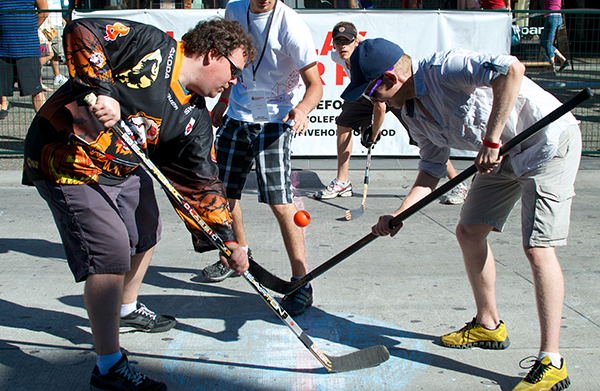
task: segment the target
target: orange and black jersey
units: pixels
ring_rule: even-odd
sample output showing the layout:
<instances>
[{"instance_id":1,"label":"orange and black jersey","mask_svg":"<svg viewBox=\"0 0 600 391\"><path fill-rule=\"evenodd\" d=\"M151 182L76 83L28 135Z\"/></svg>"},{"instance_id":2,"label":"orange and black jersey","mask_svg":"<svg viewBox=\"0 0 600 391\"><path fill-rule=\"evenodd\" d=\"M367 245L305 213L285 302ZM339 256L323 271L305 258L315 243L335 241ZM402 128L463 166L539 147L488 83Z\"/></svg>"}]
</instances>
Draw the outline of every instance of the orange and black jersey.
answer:
<instances>
[{"instance_id":1,"label":"orange and black jersey","mask_svg":"<svg viewBox=\"0 0 600 391\"><path fill-rule=\"evenodd\" d=\"M47 180L63 184L77 185L92 183L112 184L123 181L138 164L137 159L116 134L106 129L93 117L83 100L89 93L109 96L120 102L121 118L133 132L139 145L197 211L225 241L234 239L224 189L218 178L218 169L211 158L213 135L210 117L204 98L187 92L178 82L184 52L183 45L155 27L126 20L91 18L74 20L66 27L63 35L66 61L71 77L70 81L54 93L34 118L25 141L23 184L30 184L35 180Z\"/></svg>"}]
</instances>

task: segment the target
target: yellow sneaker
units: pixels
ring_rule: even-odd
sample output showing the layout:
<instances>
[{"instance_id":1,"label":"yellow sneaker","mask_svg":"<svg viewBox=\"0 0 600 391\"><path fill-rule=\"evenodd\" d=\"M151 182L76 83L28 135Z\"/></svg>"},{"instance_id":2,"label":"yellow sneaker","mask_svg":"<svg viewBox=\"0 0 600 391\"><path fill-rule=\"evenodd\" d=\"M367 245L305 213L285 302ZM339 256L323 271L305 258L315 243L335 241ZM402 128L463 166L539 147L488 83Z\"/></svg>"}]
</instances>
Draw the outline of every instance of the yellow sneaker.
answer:
<instances>
[{"instance_id":1,"label":"yellow sneaker","mask_svg":"<svg viewBox=\"0 0 600 391\"><path fill-rule=\"evenodd\" d=\"M568 376L564 359L561 359L561 368L558 368L552 365L551 360L547 355L541 361L534 357L532 358L535 360L528 375L520 382L516 386L512 391L556 391L563 390L569 387L570 383L570 380ZM522 362L532 357L528 357L520 362L521 368L528 368L521 365Z\"/></svg>"},{"instance_id":2,"label":"yellow sneaker","mask_svg":"<svg viewBox=\"0 0 600 391\"><path fill-rule=\"evenodd\" d=\"M473 321L467 323L465 327L455 332L449 333L441 337L441 342L443 346L454 348L463 348L479 347L485 349L504 349L508 347L510 343L504 322L501 321L497 328L493 330L489 330L481 325L473 317Z\"/></svg>"}]
</instances>

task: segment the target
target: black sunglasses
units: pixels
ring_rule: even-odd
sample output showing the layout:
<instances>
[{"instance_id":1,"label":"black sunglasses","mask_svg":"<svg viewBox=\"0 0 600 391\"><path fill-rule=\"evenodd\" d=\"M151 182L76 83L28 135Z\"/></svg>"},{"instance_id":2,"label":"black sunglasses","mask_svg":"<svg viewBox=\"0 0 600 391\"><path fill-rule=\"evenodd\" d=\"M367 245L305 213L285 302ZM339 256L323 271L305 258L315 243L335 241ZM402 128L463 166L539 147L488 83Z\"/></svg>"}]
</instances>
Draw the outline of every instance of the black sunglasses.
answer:
<instances>
[{"instance_id":1,"label":"black sunglasses","mask_svg":"<svg viewBox=\"0 0 600 391\"><path fill-rule=\"evenodd\" d=\"M233 78L241 78L243 71L228 57L224 55L222 56L229 60L232 77Z\"/></svg>"},{"instance_id":2,"label":"black sunglasses","mask_svg":"<svg viewBox=\"0 0 600 391\"><path fill-rule=\"evenodd\" d=\"M333 40L333 43L337 45L349 45L355 41L355 39L349 40L345 38L337 38Z\"/></svg>"}]
</instances>

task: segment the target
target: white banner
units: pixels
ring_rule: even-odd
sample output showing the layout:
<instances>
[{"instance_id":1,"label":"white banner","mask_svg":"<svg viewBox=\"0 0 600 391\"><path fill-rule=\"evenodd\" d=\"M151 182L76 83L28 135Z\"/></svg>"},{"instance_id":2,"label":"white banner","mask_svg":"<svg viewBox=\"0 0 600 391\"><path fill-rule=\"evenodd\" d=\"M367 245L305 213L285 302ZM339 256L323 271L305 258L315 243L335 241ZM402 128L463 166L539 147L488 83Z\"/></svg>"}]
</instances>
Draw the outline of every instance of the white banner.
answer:
<instances>
[{"instance_id":1,"label":"white banner","mask_svg":"<svg viewBox=\"0 0 600 391\"><path fill-rule=\"evenodd\" d=\"M332 49L331 30L338 21L351 21L366 38L382 37L399 44L413 59L419 59L438 51L457 47L480 52L502 54L510 54L511 14L492 12L433 11L391 11L376 10L343 12L315 10L297 10L310 28L319 59L319 70L324 90L322 101L309 115L310 125L305 135L296 137L292 145L293 156L337 156L335 119L340 113L342 102L340 95L349 81L342 68L331 60L330 53ZM73 18L90 17L105 17L127 19L156 26L178 39L201 20L224 15L224 10L206 9L167 10L157 9L153 10L117 10L73 13ZM372 153L376 156L418 156L418 149L408 143L407 133L393 114L388 113L382 127L382 139ZM353 145L353 155L367 154L356 135ZM474 156L472 152L454 151L452 156ZM207 99L208 108L214 107L217 99Z\"/></svg>"}]
</instances>

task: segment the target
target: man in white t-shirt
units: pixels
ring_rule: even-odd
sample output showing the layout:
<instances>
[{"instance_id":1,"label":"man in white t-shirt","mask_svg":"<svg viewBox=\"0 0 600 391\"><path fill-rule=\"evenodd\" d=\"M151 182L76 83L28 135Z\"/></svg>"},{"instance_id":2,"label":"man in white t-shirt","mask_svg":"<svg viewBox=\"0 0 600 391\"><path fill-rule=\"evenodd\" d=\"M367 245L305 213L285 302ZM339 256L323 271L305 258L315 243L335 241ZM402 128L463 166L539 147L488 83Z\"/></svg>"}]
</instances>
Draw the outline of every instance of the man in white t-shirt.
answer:
<instances>
[{"instance_id":1,"label":"man in white t-shirt","mask_svg":"<svg viewBox=\"0 0 600 391\"><path fill-rule=\"evenodd\" d=\"M234 222L234 230L240 245L248 251L248 244L243 226L242 211L239 203L247 175L255 161L257 177L259 202L268 204L277 218L291 265L293 278L298 279L306 275L307 271L303 230L294 224L293 217L297 210L293 202L291 179L291 143L295 134L304 133L308 125L308 115L322 99L322 86L318 71L316 51L308 27L298 14L285 4L276 0L238 0L229 2L226 9L225 18L240 22L253 35L258 47L258 59L245 68L237 84L224 91L212 111L213 126L219 127L215 142L216 157L220 172L219 176L225 186ZM293 293L284 297L280 305L292 316L299 315L313 302L312 287L308 284ZM233 274L232 270L226 268L219 262L204 269L203 273L208 281L221 281Z\"/></svg>"}]
</instances>

